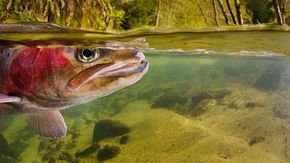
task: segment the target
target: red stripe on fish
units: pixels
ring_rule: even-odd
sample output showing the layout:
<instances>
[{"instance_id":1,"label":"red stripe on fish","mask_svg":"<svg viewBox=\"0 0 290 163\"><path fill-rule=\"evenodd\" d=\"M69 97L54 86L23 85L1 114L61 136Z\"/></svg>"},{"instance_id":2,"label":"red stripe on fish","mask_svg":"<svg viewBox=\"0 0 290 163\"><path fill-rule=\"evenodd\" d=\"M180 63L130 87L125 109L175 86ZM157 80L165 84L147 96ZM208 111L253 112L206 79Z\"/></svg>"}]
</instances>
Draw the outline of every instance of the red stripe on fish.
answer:
<instances>
[{"instance_id":1,"label":"red stripe on fish","mask_svg":"<svg viewBox=\"0 0 290 163\"><path fill-rule=\"evenodd\" d=\"M61 69L66 67L70 62L70 61L65 55L62 48L25 48L17 53L15 58L13 58L9 68L7 86L7 93L29 92L33 92L37 85L47 81L49 77L53 75L53 74L57 69Z\"/></svg>"}]
</instances>

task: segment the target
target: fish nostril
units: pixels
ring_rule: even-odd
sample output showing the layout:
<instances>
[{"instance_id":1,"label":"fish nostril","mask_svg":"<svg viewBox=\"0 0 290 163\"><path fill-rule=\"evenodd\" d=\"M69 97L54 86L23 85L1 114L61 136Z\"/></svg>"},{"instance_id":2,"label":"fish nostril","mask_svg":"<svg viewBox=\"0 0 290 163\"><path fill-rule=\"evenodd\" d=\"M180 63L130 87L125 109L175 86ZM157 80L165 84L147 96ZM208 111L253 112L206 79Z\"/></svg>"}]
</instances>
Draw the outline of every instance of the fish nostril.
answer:
<instances>
[{"instance_id":1,"label":"fish nostril","mask_svg":"<svg viewBox=\"0 0 290 163\"><path fill-rule=\"evenodd\" d=\"M142 60L140 63L140 65L143 69L147 66L148 62L146 60Z\"/></svg>"}]
</instances>

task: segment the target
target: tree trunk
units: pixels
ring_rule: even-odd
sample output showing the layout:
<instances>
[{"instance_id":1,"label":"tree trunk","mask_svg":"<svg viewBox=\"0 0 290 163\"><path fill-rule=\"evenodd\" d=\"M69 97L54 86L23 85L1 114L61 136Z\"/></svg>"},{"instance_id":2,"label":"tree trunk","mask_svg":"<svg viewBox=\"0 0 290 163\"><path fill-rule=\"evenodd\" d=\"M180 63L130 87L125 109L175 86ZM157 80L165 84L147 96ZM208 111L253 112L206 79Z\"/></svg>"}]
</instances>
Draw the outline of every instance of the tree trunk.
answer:
<instances>
[{"instance_id":1,"label":"tree trunk","mask_svg":"<svg viewBox=\"0 0 290 163\"><path fill-rule=\"evenodd\" d=\"M201 6L199 2L199 0L196 0L197 4L198 4L199 10L200 10L206 24L209 25L209 24L203 11Z\"/></svg>"},{"instance_id":2,"label":"tree trunk","mask_svg":"<svg viewBox=\"0 0 290 163\"><path fill-rule=\"evenodd\" d=\"M159 25L160 14L161 0L158 1L158 6L157 10L156 15L155 27L158 27Z\"/></svg>"},{"instance_id":3,"label":"tree trunk","mask_svg":"<svg viewBox=\"0 0 290 163\"><path fill-rule=\"evenodd\" d=\"M240 0L235 0L235 5L238 21L238 23L241 25L243 25L243 20L241 11L241 7Z\"/></svg>"},{"instance_id":4,"label":"tree trunk","mask_svg":"<svg viewBox=\"0 0 290 163\"><path fill-rule=\"evenodd\" d=\"M223 15L225 19L226 24L230 24L228 18L226 14L226 12L224 8L221 0L217 0L220 7Z\"/></svg>"},{"instance_id":5,"label":"tree trunk","mask_svg":"<svg viewBox=\"0 0 290 163\"><path fill-rule=\"evenodd\" d=\"M275 10L277 18L277 22L281 25L283 24L282 16L279 3L278 4L277 0L273 0L273 3Z\"/></svg>"},{"instance_id":6,"label":"tree trunk","mask_svg":"<svg viewBox=\"0 0 290 163\"><path fill-rule=\"evenodd\" d=\"M173 9L176 4L175 5L175 0L172 0L172 1L169 7L168 16L168 20L167 23L168 21L167 25L170 27L172 26L171 23L172 25L172 21L171 18L172 20L172 15Z\"/></svg>"},{"instance_id":7,"label":"tree trunk","mask_svg":"<svg viewBox=\"0 0 290 163\"><path fill-rule=\"evenodd\" d=\"M229 11L232 18L233 23L236 24L237 24L235 18L235 17L231 8L229 0L226 0L227 6Z\"/></svg>"},{"instance_id":8,"label":"tree trunk","mask_svg":"<svg viewBox=\"0 0 290 163\"><path fill-rule=\"evenodd\" d=\"M14 0L9 0L7 6L6 5L6 10L9 11L12 5L13 1Z\"/></svg>"},{"instance_id":9,"label":"tree trunk","mask_svg":"<svg viewBox=\"0 0 290 163\"><path fill-rule=\"evenodd\" d=\"M217 8L215 2L215 0L212 0L213 7L214 9L215 21L217 26L220 26L218 16Z\"/></svg>"},{"instance_id":10,"label":"tree trunk","mask_svg":"<svg viewBox=\"0 0 290 163\"><path fill-rule=\"evenodd\" d=\"M282 24L285 25L286 23L286 15L285 17L286 13L286 10L287 0L280 0L280 6L281 16Z\"/></svg>"}]
</instances>

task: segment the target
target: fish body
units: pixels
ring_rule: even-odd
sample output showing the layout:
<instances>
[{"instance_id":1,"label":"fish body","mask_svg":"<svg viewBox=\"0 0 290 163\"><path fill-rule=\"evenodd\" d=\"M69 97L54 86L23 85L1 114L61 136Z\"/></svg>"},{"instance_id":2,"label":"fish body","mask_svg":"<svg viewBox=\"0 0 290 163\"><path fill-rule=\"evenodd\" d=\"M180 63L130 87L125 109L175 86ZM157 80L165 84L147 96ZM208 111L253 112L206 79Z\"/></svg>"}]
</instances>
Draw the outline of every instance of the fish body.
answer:
<instances>
[{"instance_id":1,"label":"fish body","mask_svg":"<svg viewBox=\"0 0 290 163\"><path fill-rule=\"evenodd\" d=\"M66 47L44 48L39 48L25 47L27 48L11 49L9 48L0 50L0 114L28 114L30 124L35 132L45 137L57 138L65 136L67 129L63 118L58 110L64 109L69 107L91 101L110 94L135 83L142 78L147 71L149 65L142 52L136 49L124 48L120 48L116 49L108 47L100 48L82 48Z\"/></svg>"}]
</instances>

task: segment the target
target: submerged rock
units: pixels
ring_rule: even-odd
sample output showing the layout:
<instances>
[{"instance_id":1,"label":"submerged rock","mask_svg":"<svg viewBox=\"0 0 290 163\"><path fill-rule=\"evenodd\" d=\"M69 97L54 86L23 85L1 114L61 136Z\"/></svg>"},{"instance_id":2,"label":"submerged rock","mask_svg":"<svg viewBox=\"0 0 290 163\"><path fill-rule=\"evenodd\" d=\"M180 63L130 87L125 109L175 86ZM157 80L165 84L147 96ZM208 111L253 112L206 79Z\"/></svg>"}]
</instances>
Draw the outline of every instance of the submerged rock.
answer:
<instances>
[{"instance_id":1,"label":"submerged rock","mask_svg":"<svg viewBox=\"0 0 290 163\"><path fill-rule=\"evenodd\" d=\"M9 153L9 148L8 143L3 134L1 132L0 134L0 155L8 155Z\"/></svg>"},{"instance_id":2,"label":"submerged rock","mask_svg":"<svg viewBox=\"0 0 290 163\"><path fill-rule=\"evenodd\" d=\"M251 146L257 143L263 142L265 139L264 137L253 137L249 140L248 144Z\"/></svg>"},{"instance_id":3,"label":"submerged rock","mask_svg":"<svg viewBox=\"0 0 290 163\"><path fill-rule=\"evenodd\" d=\"M93 144L84 150L80 152L78 152L74 155L77 157L84 157L88 156L93 153L97 151L100 147L100 145L96 143L94 144Z\"/></svg>"},{"instance_id":4,"label":"submerged rock","mask_svg":"<svg viewBox=\"0 0 290 163\"><path fill-rule=\"evenodd\" d=\"M129 136L127 135L125 135L121 137L119 141L120 144L127 144L128 140L129 140Z\"/></svg>"},{"instance_id":5,"label":"submerged rock","mask_svg":"<svg viewBox=\"0 0 290 163\"><path fill-rule=\"evenodd\" d=\"M186 97L178 96L180 95L169 94L165 94L156 99L154 103L153 103L151 107L154 108L167 108L172 109L176 107L178 105L184 105L186 103L187 99Z\"/></svg>"},{"instance_id":6,"label":"submerged rock","mask_svg":"<svg viewBox=\"0 0 290 163\"><path fill-rule=\"evenodd\" d=\"M114 158L115 157L120 153L120 148L117 146L109 146L107 145L99 151L97 155L97 156L98 161L103 161Z\"/></svg>"},{"instance_id":7,"label":"submerged rock","mask_svg":"<svg viewBox=\"0 0 290 163\"><path fill-rule=\"evenodd\" d=\"M211 97L211 95L209 93L205 92L206 93L202 93L192 96L191 101L191 107L193 108L197 106L198 104L204 100L212 98Z\"/></svg>"},{"instance_id":8,"label":"submerged rock","mask_svg":"<svg viewBox=\"0 0 290 163\"><path fill-rule=\"evenodd\" d=\"M285 68L280 65L275 65L273 66L272 66L263 73L256 81L254 85L257 89L269 91L277 90L275 89L279 88L281 80L281 75Z\"/></svg>"},{"instance_id":9,"label":"submerged rock","mask_svg":"<svg viewBox=\"0 0 290 163\"><path fill-rule=\"evenodd\" d=\"M249 102L245 104L245 107L248 108L263 107L264 107L264 105L260 103L256 102Z\"/></svg>"},{"instance_id":10,"label":"submerged rock","mask_svg":"<svg viewBox=\"0 0 290 163\"><path fill-rule=\"evenodd\" d=\"M198 116L202 114L209 108L214 106L219 103L219 101L223 99L226 96L231 94L233 92L229 89L227 88L224 88L220 89L216 89L210 90L203 92L197 93L199 94L194 95L190 98L191 97L186 97L182 95L174 94L173 93L165 94L156 99L154 103L153 103L151 107L154 108L166 108L170 110L173 110L178 113L184 115L189 115L193 117ZM180 106L182 107L177 107Z\"/></svg>"},{"instance_id":11,"label":"submerged rock","mask_svg":"<svg viewBox=\"0 0 290 163\"><path fill-rule=\"evenodd\" d=\"M123 124L117 121L109 120L99 120L95 125L93 135L93 143L94 143L98 142L103 139L108 138L119 136L130 132L130 128Z\"/></svg>"},{"instance_id":12,"label":"submerged rock","mask_svg":"<svg viewBox=\"0 0 290 163\"><path fill-rule=\"evenodd\" d=\"M223 88L225 89L222 89L210 90L206 92L202 92L198 94L191 97L191 105L187 111L188 114L193 117L198 116L204 113L208 107L210 107L216 105L218 101L222 99L226 96L231 94L233 92L229 89Z\"/></svg>"}]
</instances>

